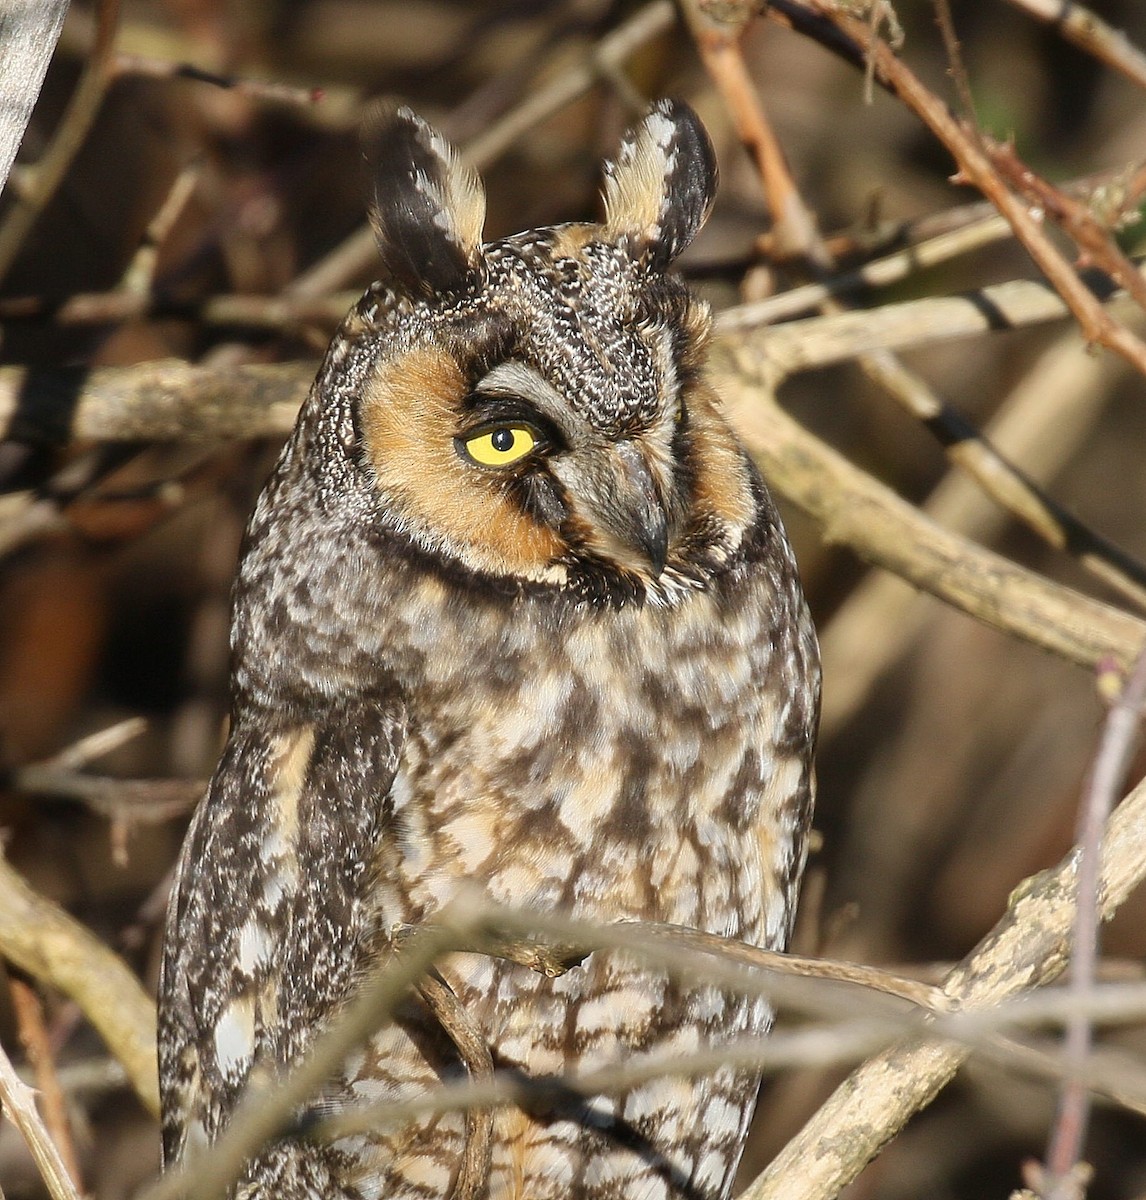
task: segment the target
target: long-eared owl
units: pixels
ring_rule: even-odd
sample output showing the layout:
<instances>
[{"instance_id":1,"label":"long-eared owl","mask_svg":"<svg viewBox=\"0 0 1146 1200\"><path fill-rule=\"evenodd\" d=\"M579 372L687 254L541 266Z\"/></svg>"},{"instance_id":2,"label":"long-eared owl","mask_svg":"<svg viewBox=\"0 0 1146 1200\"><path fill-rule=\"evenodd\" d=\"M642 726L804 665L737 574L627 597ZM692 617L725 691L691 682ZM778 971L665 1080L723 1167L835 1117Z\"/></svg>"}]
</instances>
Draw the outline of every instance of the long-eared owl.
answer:
<instances>
[{"instance_id":1,"label":"long-eared owl","mask_svg":"<svg viewBox=\"0 0 1146 1200\"><path fill-rule=\"evenodd\" d=\"M782 949L789 933L810 818L819 679L817 647L785 534L758 472L729 429L704 374L709 312L668 269L706 220L716 186L715 154L695 114L681 103L658 102L606 165L604 221L542 228L483 244L484 188L439 135L406 109L387 109L372 124L373 219L385 272L342 324L250 523L233 596L231 727L223 756L186 840L168 918L161 988L160 1062L166 1164L192 1160L222 1134L254 1068L290 1066L348 1001L398 925L423 921L467 886L514 907L567 913L599 922L657 919ZM659 1078L618 1095L555 1099L495 1110L489 1200L715 1200L729 1196L758 1083L751 1073L726 1067L702 1078ZM454 955L439 966L501 1071L542 1078L649 1053L686 1053L767 1029L767 1004L710 986L673 980L619 953L598 952L557 980L488 956ZM250 1200L446 1200L456 1187L467 1134L463 1115L451 1112L325 1142L289 1134L259 1152L235 1190ZM454 1046L415 996L392 1024L351 1055L313 1104L314 1113L423 1093L462 1071Z\"/></svg>"}]
</instances>

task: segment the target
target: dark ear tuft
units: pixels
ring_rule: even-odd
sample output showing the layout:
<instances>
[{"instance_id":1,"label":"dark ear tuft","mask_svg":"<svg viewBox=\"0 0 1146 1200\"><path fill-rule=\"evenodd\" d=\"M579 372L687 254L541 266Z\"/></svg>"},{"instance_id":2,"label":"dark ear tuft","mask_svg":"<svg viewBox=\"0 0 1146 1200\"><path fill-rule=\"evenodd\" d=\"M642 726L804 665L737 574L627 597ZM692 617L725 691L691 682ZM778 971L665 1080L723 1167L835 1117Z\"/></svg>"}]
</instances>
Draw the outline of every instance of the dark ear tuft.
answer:
<instances>
[{"instance_id":1,"label":"dark ear tuft","mask_svg":"<svg viewBox=\"0 0 1146 1200\"><path fill-rule=\"evenodd\" d=\"M385 103L374 108L364 120L361 137L372 175L371 221L388 280L413 297L461 288L479 267L485 210L485 190L476 172L464 165L446 139L407 108Z\"/></svg>"},{"instance_id":2,"label":"dark ear tuft","mask_svg":"<svg viewBox=\"0 0 1146 1200\"><path fill-rule=\"evenodd\" d=\"M688 246L707 218L716 192L717 168L714 150L700 119L687 104L671 100L660 100L642 121L625 135L615 162L605 163L605 235L608 239L625 245L635 256L646 257L651 267L662 271Z\"/></svg>"}]
</instances>

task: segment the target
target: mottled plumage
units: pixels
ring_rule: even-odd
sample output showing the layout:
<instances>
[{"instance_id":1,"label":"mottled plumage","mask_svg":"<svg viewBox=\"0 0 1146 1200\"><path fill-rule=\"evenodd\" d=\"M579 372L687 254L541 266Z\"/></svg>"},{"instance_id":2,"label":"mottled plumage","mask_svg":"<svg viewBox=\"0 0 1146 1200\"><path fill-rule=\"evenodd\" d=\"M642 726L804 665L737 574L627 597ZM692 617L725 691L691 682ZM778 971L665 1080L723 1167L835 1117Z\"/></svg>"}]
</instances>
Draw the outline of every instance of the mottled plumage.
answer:
<instances>
[{"instance_id":1,"label":"mottled plumage","mask_svg":"<svg viewBox=\"0 0 1146 1200\"><path fill-rule=\"evenodd\" d=\"M161 992L160 1065L168 1164L219 1137L254 1065L297 1060L379 958L396 923L420 921L474 882L499 902L601 920L655 918L781 948L788 936L809 823L819 682L816 644L784 533L758 473L732 435L702 374L709 314L666 269L704 222L716 182L711 146L690 109L661 102L627 138L607 174L605 223L541 229L482 245L483 190L437 134L404 109L379 115L369 142L376 165L374 217L386 274L343 323L250 525L234 596L232 725L228 745L188 836L170 909ZM623 1096L496 1111L489 1200L714 1200L728 1196L754 1102L755 1078L726 1069L702 1080L658 1079ZM538 1076L607 1065L646 1051L689 1051L767 1028L767 1006L708 987L683 987L619 954L599 953L555 981L497 959L455 955L441 971L488 1042L496 1068ZM249 1165L239 1196L445 1200L455 1185L465 1136L462 1116L452 1113L323 1146L286 1137ZM430 1013L412 997L399 1020L351 1058L314 1107L324 1113L365 1101L416 1095L465 1069Z\"/></svg>"}]
</instances>

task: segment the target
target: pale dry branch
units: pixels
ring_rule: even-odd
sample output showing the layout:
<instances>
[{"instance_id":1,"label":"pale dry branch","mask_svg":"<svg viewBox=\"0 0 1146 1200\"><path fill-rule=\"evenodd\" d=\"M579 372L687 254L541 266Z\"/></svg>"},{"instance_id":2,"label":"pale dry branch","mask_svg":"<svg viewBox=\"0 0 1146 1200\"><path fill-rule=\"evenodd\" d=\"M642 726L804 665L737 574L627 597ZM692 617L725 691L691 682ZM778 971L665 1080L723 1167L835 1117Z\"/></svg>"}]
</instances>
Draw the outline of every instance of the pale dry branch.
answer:
<instances>
[{"instance_id":1,"label":"pale dry branch","mask_svg":"<svg viewBox=\"0 0 1146 1200\"><path fill-rule=\"evenodd\" d=\"M320 1123L314 1135L321 1139L350 1136L420 1116L565 1098L616 1094L666 1076L697 1077L728 1066L767 1071L834 1066L851 1062L902 1038L909 1032L951 1041L975 1053L987 1062L1041 1081L1059 1081L1068 1069L1062 1057L1042 1044L1031 1044L1000 1034L1000 1030L1066 1021L1079 1011L1077 1002L1062 988L980 1011L939 1015L933 1022L914 1014L842 1018L792 1031L781 1030L690 1053L640 1055L626 1062L594 1070L534 1078L505 1073L483 1082L457 1081L408 1099L353 1107ZM1082 1071L1086 1083L1094 1092L1137 1113L1146 1112L1146 1092L1134 1056L1100 1049ZM1092 992L1085 1012L1091 1020L1139 1022L1146 1013L1146 989L1116 988Z\"/></svg>"},{"instance_id":2,"label":"pale dry branch","mask_svg":"<svg viewBox=\"0 0 1146 1200\"><path fill-rule=\"evenodd\" d=\"M169 1176L147 1192L144 1200L184 1195L193 1200L215 1196L240 1176L244 1160L289 1123L288 1119L356 1044L390 1016L402 987L418 986L416 969L452 951L493 954L551 975L565 970L586 951L619 950L686 982L723 986L826 1017L826 1025L739 1041L683 1055L651 1054L598 1070L536 1079L492 1075L473 1046L465 1057L476 1064L469 1078L407 1100L353 1108L308 1125L305 1136L321 1139L347 1136L420 1115L490 1109L501 1105L619 1092L664 1075L697 1076L728 1065L758 1069L847 1063L903 1037L904 1032L951 1039L1041 1078L1060 1078L1063 1066L1054 1056L998 1035L1002 1029L1069 1019L1081 1000L1062 990L987 1010L963 1013L960 996L907 980L890 981L885 972L852 964L797 959L689 929L638 922L601 925L556 915L490 906L475 895L458 901L428 925L400 929L400 951L376 973L340 1019L321 1037L301 1065L274 1084L258 1081L220 1143L191 1170ZM1114 985L1084 998L1094 1018L1107 1023L1139 1019L1146 1010L1146 985ZM440 989L432 1007L457 1045L472 1041L468 1018L445 1003ZM1119 1060L1112 1070L1105 1062L1093 1064L1086 1074L1090 1085L1114 1097L1121 1083ZM1131 1085L1124 1101L1141 1109L1146 1093ZM1028 882L1037 893L1042 887L1038 879ZM849 984L844 992L823 986ZM911 1008L900 1003L910 993Z\"/></svg>"},{"instance_id":3,"label":"pale dry branch","mask_svg":"<svg viewBox=\"0 0 1146 1200\"><path fill-rule=\"evenodd\" d=\"M918 1110L926 1106L958 1070L970 1050L925 1040L904 1041L862 1065L844 1082L742 1196L740 1200L825 1200L838 1194ZM1073 852L1057 866L1027 880L1013 892L1005 915L979 944L946 978L943 991L965 1010L982 1010L1054 978L1065 966L1075 908L1078 857ZM1133 790L1109 818L1103 841L1100 901L1101 917L1108 920L1146 875L1146 786L1145 782Z\"/></svg>"},{"instance_id":4,"label":"pale dry branch","mask_svg":"<svg viewBox=\"0 0 1146 1200\"><path fill-rule=\"evenodd\" d=\"M1041 355L1025 378L1006 399L985 431L987 438L1013 461L1022 463L1024 472L1035 482L1048 483L1068 461L1104 411L1114 382L1127 371L1123 359L1088 354L1072 330ZM820 633L821 651L833 684L825 693L821 722L821 736L829 737L860 710L877 678L903 655L928 622L929 610L919 603L917 594L897 576L872 571L844 602ZM980 543L990 542L1005 524L1009 516L961 472L951 470L923 505L921 511L938 525Z\"/></svg>"},{"instance_id":5,"label":"pale dry branch","mask_svg":"<svg viewBox=\"0 0 1146 1200\"><path fill-rule=\"evenodd\" d=\"M127 1072L134 1090L150 1113L159 1113L155 1049L155 1007L125 963L84 927L56 905L34 891L6 860L0 857L0 954L36 979L73 998Z\"/></svg>"},{"instance_id":6,"label":"pale dry branch","mask_svg":"<svg viewBox=\"0 0 1146 1200\"><path fill-rule=\"evenodd\" d=\"M5 1051L0 1046L0 1099L4 1110L20 1131L53 1200L81 1200L57 1151L35 1108L33 1092L19 1077Z\"/></svg>"},{"instance_id":7,"label":"pale dry branch","mask_svg":"<svg viewBox=\"0 0 1146 1200\"><path fill-rule=\"evenodd\" d=\"M737 353L735 347L717 347L714 377L742 436L762 465L772 487L816 519L827 541L847 545L868 561L885 568L991 626L1017 636L1076 663L1093 668L1108 657L1130 665L1146 643L1146 623L1115 608L1058 585L944 529L812 435L778 408L759 378L753 357Z\"/></svg>"},{"instance_id":8,"label":"pale dry branch","mask_svg":"<svg viewBox=\"0 0 1146 1200\"><path fill-rule=\"evenodd\" d=\"M859 358L863 370L940 441L949 460L959 466L989 496L1053 548L1069 552L1083 566L1129 603L1146 611L1146 566L1085 524L1037 486L980 433L976 427L943 400L923 379L908 369L893 355L880 349Z\"/></svg>"},{"instance_id":9,"label":"pale dry branch","mask_svg":"<svg viewBox=\"0 0 1146 1200\"><path fill-rule=\"evenodd\" d=\"M303 1061L283 1076L253 1079L225 1134L209 1151L158 1181L140 1200L210 1200L239 1178L245 1162L269 1140L288 1129L299 1110L354 1048L389 1020L395 1007L433 964L450 951L469 951L507 958L550 976L562 973L595 949L620 949L679 976L782 999L800 1009L839 1019L867 1011L876 1023L863 1025L860 1041L846 1039L845 1062L896 1035L903 1012L944 1005L944 1000L937 988L861 965L795 958L686 928L640 923L602 926L549 914L516 912L489 905L476 893L458 900L425 925L395 929L395 952L375 971L335 1023L318 1037ZM471 1047L472 1078L465 1086L481 1097L500 1084L489 1079ZM443 1007L447 1032L466 1046L466 1021ZM729 1051L725 1048L690 1062L689 1071L712 1070ZM839 1035L829 1032L822 1053L840 1062ZM742 1052L753 1063L763 1053L793 1053L756 1046ZM646 1065L635 1070L663 1073L663 1065ZM476 1106L451 1102L451 1108Z\"/></svg>"},{"instance_id":10,"label":"pale dry branch","mask_svg":"<svg viewBox=\"0 0 1146 1200\"><path fill-rule=\"evenodd\" d=\"M286 435L291 429L314 376L315 363L299 362L214 369L194 366L182 360L159 360L128 368L99 368L89 371L44 373L32 368L0 368L0 436L60 444L75 440L170 441L193 440L214 442Z\"/></svg>"},{"instance_id":11,"label":"pale dry branch","mask_svg":"<svg viewBox=\"0 0 1146 1200\"><path fill-rule=\"evenodd\" d=\"M751 336L762 363L767 363L769 379L774 383L796 373L837 363L877 350L901 350L919 347L936 341L1028 327L1068 316L1068 309L1053 289L1039 281L1015 280L958 295L934 297L792 321L756 330ZM717 322L718 333L738 324L739 309L730 309ZM1096 301L1122 300L1123 293L1101 288L1094 295Z\"/></svg>"},{"instance_id":12,"label":"pale dry branch","mask_svg":"<svg viewBox=\"0 0 1146 1200\"><path fill-rule=\"evenodd\" d=\"M987 215L982 215L964 225L909 244L904 248L871 260L856 270L834 274L820 282L804 284L757 301L748 302L721 311L717 316L717 329L723 333L773 324L816 308L829 298L839 298L864 289L884 286L902 281L918 271L947 262L959 256L1011 237L1010 225L993 210Z\"/></svg>"}]
</instances>

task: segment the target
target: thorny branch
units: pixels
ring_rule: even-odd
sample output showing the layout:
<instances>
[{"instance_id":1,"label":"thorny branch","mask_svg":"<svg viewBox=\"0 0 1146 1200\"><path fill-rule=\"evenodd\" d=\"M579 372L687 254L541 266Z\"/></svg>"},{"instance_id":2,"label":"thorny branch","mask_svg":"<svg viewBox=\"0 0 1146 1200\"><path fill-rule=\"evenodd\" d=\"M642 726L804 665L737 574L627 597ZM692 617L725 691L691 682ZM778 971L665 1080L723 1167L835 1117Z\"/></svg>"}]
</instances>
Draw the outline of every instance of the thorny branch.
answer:
<instances>
[{"instance_id":1,"label":"thorny branch","mask_svg":"<svg viewBox=\"0 0 1146 1200\"><path fill-rule=\"evenodd\" d=\"M877 81L887 87L915 113L949 151L958 165L958 180L975 186L989 199L1010 224L1016 236L1074 315L1087 339L1121 353L1139 371L1146 375L1146 345L1101 306L1065 257L1047 237L1026 201L1010 191L976 136L952 116L945 106L868 26L829 0L777 0L768 8L768 15L785 21L835 50L842 48L837 35L845 37L844 50L856 61L872 62ZM1125 270L1123 256L1108 236L1094 261L1115 278ZM825 36L826 27L836 36Z\"/></svg>"},{"instance_id":2,"label":"thorny branch","mask_svg":"<svg viewBox=\"0 0 1146 1200\"><path fill-rule=\"evenodd\" d=\"M82 1181L64 1095L56 1071L42 1003L34 988L23 979L12 976L9 988L22 1043L29 1063L33 1070L41 1102L45 1128L48 1132L71 1181L77 1189L82 1189Z\"/></svg>"},{"instance_id":3,"label":"thorny branch","mask_svg":"<svg viewBox=\"0 0 1146 1200\"><path fill-rule=\"evenodd\" d=\"M63 1161L36 1110L32 1090L19 1077L5 1051L0 1046L0 1103L4 1112L18 1128L27 1145L53 1200L80 1200Z\"/></svg>"}]
</instances>

